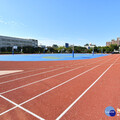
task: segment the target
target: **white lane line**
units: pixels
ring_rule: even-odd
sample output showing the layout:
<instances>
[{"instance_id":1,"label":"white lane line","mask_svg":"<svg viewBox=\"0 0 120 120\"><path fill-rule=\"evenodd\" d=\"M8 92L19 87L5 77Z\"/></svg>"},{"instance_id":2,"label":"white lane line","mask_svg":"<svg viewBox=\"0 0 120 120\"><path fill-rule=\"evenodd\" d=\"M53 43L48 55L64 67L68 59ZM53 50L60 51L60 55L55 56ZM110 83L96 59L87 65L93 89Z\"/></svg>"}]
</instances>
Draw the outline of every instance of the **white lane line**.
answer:
<instances>
[{"instance_id":1,"label":"white lane line","mask_svg":"<svg viewBox=\"0 0 120 120\"><path fill-rule=\"evenodd\" d=\"M31 70L22 72L20 73L16 73L14 74L1 76L0 78L4 78L10 76L22 74L30 72L39 70L44 69L46 68L41 68L39 69Z\"/></svg>"},{"instance_id":2,"label":"white lane line","mask_svg":"<svg viewBox=\"0 0 120 120\"><path fill-rule=\"evenodd\" d=\"M58 70L65 68L66 67L62 67L60 68L54 69L47 71L43 72L30 75L27 76L14 79L3 82L0 82L0 84L8 83L11 82L22 79L27 78L34 76L35 76L46 73Z\"/></svg>"},{"instance_id":3,"label":"white lane line","mask_svg":"<svg viewBox=\"0 0 120 120\"><path fill-rule=\"evenodd\" d=\"M114 63L109 66L96 80L82 93L70 106L66 109L64 109L66 110L62 112L56 119L56 120L60 120L69 110L70 108L71 110L71 107L75 104L76 104L77 101L81 99L84 94L96 83L107 71L112 67L119 58L120 56L114 61Z\"/></svg>"},{"instance_id":4,"label":"white lane line","mask_svg":"<svg viewBox=\"0 0 120 120\"><path fill-rule=\"evenodd\" d=\"M0 70L0 75L4 75L14 73L22 72L24 70Z\"/></svg>"},{"instance_id":5,"label":"white lane line","mask_svg":"<svg viewBox=\"0 0 120 120\"><path fill-rule=\"evenodd\" d=\"M2 78L10 76L22 74L27 73L34 71L41 70L42 69L55 68L52 66L47 67L49 68L43 68L37 69L26 71L19 73L13 73L15 74L1 76L0 78ZM80 63L76 64L74 65L77 65L82 64ZM85 63L90 61L84 61L86 62L82 62ZM61 65L65 65L67 64L63 64ZM71 65L71 66L75 66L73 65L75 64ZM60 65L59 65L59 66L63 67ZM68 63L67 65L69 65Z\"/></svg>"},{"instance_id":6,"label":"white lane line","mask_svg":"<svg viewBox=\"0 0 120 120\"><path fill-rule=\"evenodd\" d=\"M0 116L1 116L6 113L13 110L14 109L18 107L16 106L13 107L1 113L0 112Z\"/></svg>"},{"instance_id":7,"label":"white lane line","mask_svg":"<svg viewBox=\"0 0 120 120\"><path fill-rule=\"evenodd\" d=\"M2 78L10 76L22 74L27 73L34 71L41 70L42 69L46 69L56 67L54 66L49 66L48 68L44 68L36 69L31 70L22 72L20 73L16 73L14 74L1 76L0 78ZM81 63L77 62L77 64L75 64L76 62L72 64L72 63L67 64L69 63L65 64L58 65L62 67L61 65L66 65L73 64L70 66L78 65L82 63L84 63L84 61L79 62ZM85 61L85 63L90 61L88 60L89 61ZM102 61L100 60L99 60L97 61ZM91 60L91 59L90 58L90 60Z\"/></svg>"},{"instance_id":8,"label":"white lane line","mask_svg":"<svg viewBox=\"0 0 120 120\"><path fill-rule=\"evenodd\" d=\"M69 66L73 66L75 65L72 65L68 66L67 66L55 69L43 72L31 75L29 75L27 76L14 79L2 82L0 82L0 84L3 84L15 81L20 80L26 78L27 78L38 75L46 73L57 70L64 68L71 67ZM87 65L90 65L96 63L100 61L104 61L103 60L99 60L96 62L94 62L90 64ZM84 61L84 64L89 62L90 61L86 61L85 63ZM82 67L84 67L83 65ZM85 66L86 66L86 65L85 64Z\"/></svg>"},{"instance_id":9,"label":"white lane line","mask_svg":"<svg viewBox=\"0 0 120 120\"><path fill-rule=\"evenodd\" d=\"M1 95L15 90L28 86L42 81L55 77L69 72L80 68L85 66L81 66L76 68L60 73L59 73L55 75L45 78L38 80L34 82L29 83L15 88L2 92L0 94ZM108 61L112 59L114 58L109 59ZM94 61L94 63L95 63L95 62ZM92 64L93 64L93 63L92 62ZM103 64L103 63L102 62L102 64Z\"/></svg>"},{"instance_id":10,"label":"white lane line","mask_svg":"<svg viewBox=\"0 0 120 120\"><path fill-rule=\"evenodd\" d=\"M45 78L38 80L34 82L29 83L18 87L8 90L4 92L1 92L0 94L4 94L18 89L31 85L45 80L58 76L66 73L80 68L85 66L81 66L76 68L60 73L55 75Z\"/></svg>"},{"instance_id":11,"label":"white lane line","mask_svg":"<svg viewBox=\"0 0 120 120\"><path fill-rule=\"evenodd\" d=\"M0 96L0 97L4 99L14 105L28 113L37 118L40 120L46 120L41 117L32 112L25 108L19 105L7 98L1 95Z\"/></svg>"},{"instance_id":12,"label":"white lane line","mask_svg":"<svg viewBox=\"0 0 120 120\"><path fill-rule=\"evenodd\" d=\"M109 60L92 68L87 70L87 71L84 72L70 79L69 79L66 81L56 86L51 88L51 89L44 91L44 92L37 95L25 101L18 105L22 105L28 102L41 96L42 95L43 95L61 86L76 78L90 71L103 64L111 60L110 58ZM12 108L7 110L0 114L2 115L18 107L16 106Z\"/></svg>"},{"instance_id":13,"label":"white lane line","mask_svg":"<svg viewBox=\"0 0 120 120\"><path fill-rule=\"evenodd\" d=\"M2 78L15 75L27 73L34 71L45 69L51 68L55 66L50 66L47 68L43 68L35 69L27 71L22 72L20 73L16 73L14 74L1 76L0 78ZM64 65L64 64L63 63L63 65Z\"/></svg>"},{"instance_id":14,"label":"white lane line","mask_svg":"<svg viewBox=\"0 0 120 120\"><path fill-rule=\"evenodd\" d=\"M32 69L34 70L25 71L20 73L16 73L14 74L1 76L0 78L2 78L15 75L27 73L34 71L40 70L43 69L54 68L56 66L50 66L46 68ZM69 63L65 64L63 64L57 65L63 67L65 65L69 65L71 63L67 64ZM79 64L80 64L80 63L79 62Z\"/></svg>"},{"instance_id":15,"label":"white lane line","mask_svg":"<svg viewBox=\"0 0 120 120\"><path fill-rule=\"evenodd\" d=\"M0 82L0 84L8 83L11 82L22 79L34 76L46 73L50 72L64 68L70 67L68 66L64 66L66 67L62 67L55 69L51 70L39 73L30 75L27 76L14 79L2 82ZM85 61L84 63L86 63ZM72 64L71 66L73 66ZM98 62L98 61L97 60L97 62Z\"/></svg>"}]
</instances>

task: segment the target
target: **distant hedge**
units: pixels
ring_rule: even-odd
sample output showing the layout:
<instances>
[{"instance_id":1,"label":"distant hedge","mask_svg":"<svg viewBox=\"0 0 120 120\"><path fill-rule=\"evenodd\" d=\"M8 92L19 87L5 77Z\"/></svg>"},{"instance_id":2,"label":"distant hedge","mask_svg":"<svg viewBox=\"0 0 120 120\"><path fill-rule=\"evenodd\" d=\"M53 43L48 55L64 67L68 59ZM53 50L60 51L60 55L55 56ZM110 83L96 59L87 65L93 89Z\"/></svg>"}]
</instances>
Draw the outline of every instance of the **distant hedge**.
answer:
<instances>
[{"instance_id":1,"label":"distant hedge","mask_svg":"<svg viewBox=\"0 0 120 120\"><path fill-rule=\"evenodd\" d=\"M35 53L72 53L73 47L71 46L67 48L63 47L65 46L55 47L51 47L49 46L45 48L37 47L25 46L27 47L18 47L18 49L13 51L15 52L13 53L17 54L28 53L26 54ZM101 47L102 46L94 47L94 53L102 53L100 52L105 53L111 53L115 50L113 49L118 50L119 48L120 47L115 44L113 44L113 45ZM93 48L88 49L84 47L80 46L74 46L74 53L92 53L93 49ZM3 47L1 48L0 49L0 54L12 54L12 47L6 47L8 48Z\"/></svg>"}]
</instances>

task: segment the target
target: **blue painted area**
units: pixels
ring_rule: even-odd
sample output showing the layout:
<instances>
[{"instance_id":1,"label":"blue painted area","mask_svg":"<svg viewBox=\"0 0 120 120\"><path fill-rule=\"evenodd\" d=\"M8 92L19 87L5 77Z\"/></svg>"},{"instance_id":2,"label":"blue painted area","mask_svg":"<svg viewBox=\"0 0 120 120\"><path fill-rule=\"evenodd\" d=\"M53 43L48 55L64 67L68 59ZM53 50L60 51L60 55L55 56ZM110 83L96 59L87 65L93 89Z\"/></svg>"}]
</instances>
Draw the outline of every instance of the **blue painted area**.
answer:
<instances>
[{"instance_id":1,"label":"blue painted area","mask_svg":"<svg viewBox=\"0 0 120 120\"><path fill-rule=\"evenodd\" d=\"M89 59L105 56L109 54L94 54L94 56L91 54L74 54L74 59L72 55L73 54L23 54L19 55L0 55L0 61L53 61L68 60L76 60L85 59Z\"/></svg>"}]
</instances>

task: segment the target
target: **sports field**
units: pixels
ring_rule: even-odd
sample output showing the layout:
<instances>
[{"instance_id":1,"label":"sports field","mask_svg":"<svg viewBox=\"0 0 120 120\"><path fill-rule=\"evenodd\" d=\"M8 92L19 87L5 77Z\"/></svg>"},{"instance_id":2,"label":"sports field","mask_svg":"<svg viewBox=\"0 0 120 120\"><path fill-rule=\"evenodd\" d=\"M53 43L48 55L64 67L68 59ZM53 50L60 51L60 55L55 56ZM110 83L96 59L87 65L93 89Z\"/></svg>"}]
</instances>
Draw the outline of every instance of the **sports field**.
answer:
<instances>
[{"instance_id":1,"label":"sports field","mask_svg":"<svg viewBox=\"0 0 120 120\"><path fill-rule=\"evenodd\" d=\"M0 61L53 61L68 60L73 60L88 59L95 58L103 56L105 56L108 54L93 54L95 55L91 54L74 54L74 59L72 55L73 54L21 54L21 55L19 54L17 55L0 55Z\"/></svg>"},{"instance_id":2,"label":"sports field","mask_svg":"<svg viewBox=\"0 0 120 120\"><path fill-rule=\"evenodd\" d=\"M105 114L105 108L109 106L114 107L116 112L117 108L120 108L120 55L119 54L115 55L104 55L95 57L94 55L92 59L89 59L89 54L88 59L74 60L67 60L63 61L63 59L56 61L55 55L51 61L39 61L35 60L31 61L13 60L8 59L4 60L0 58L0 116L0 120L39 120L37 119L44 120L60 120L58 119L65 120L119 120L120 116L115 115L114 117L110 117ZM48 59L52 59L49 56Z\"/></svg>"}]
</instances>

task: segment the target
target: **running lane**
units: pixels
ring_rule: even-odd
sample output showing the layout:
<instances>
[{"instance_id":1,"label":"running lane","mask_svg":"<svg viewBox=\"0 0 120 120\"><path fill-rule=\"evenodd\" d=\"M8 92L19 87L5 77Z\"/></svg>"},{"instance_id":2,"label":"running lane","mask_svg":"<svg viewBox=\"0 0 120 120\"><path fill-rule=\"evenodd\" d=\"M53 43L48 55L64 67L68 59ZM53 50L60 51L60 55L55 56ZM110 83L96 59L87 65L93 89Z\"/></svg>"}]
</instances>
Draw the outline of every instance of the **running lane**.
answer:
<instances>
[{"instance_id":1,"label":"running lane","mask_svg":"<svg viewBox=\"0 0 120 120\"><path fill-rule=\"evenodd\" d=\"M118 115L117 110L118 107L120 110L120 63L120 59L118 59L118 61L106 72L92 88L80 99L75 103L61 119L64 120L70 120L68 119L77 120L112 120L120 120L120 112ZM116 111L116 115L113 117L108 117L105 113L105 108L107 107L110 106L114 107L115 111ZM118 56L120 56L119 54Z\"/></svg>"},{"instance_id":2,"label":"running lane","mask_svg":"<svg viewBox=\"0 0 120 120\"><path fill-rule=\"evenodd\" d=\"M68 61L47 61L43 62L45 61L37 62L5 62L7 61L3 62L4 61L0 62L0 70L15 70L13 69L17 70L16 69L22 70L21 69L25 71L22 72L13 74L0 76L0 81L4 80L4 81L9 79L13 79L17 78L31 74L33 74L37 72L40 72L44 70L46 71L50 69L50 68L54 68L52 69L66 66L80 65L84 65L87 62L91 63L92 62L99 60L101 60L107 57L109 58L109 56L105 56L103 57L91 59L80 60Z\"/></svg>"},{"instance_id":3,"label":"running lane","mask_svg":"<svg viewBox=\"0 0 120 120\"><path fill-rule=\"evenodd\" d=\"M111 57L115 58L113 59L108 62L105 60L103 61L107 63L105 63L97 68L81 76L66 84L65 85L58 88L44 95L29 102L23 105L22 106L28 109L34 113L43 117L43 118L50 119L55 119L70 103L75 100L78 95L86 89L87 86L92 83L94 79L95 79L116 59L116 55L115 55ZM11 91L11 95L6 94L6 97L11 96L12 94L14 95L13 91L12 93ZM15 93L17 94L16 95L20 93L20 91L19 91ZM8 113L3 115L3 117L9 113L8 111ZM32 91L29 91L29 95L31 92ZM23 100L24 98L26 96L23 96ZM74 72L77 73L78 71ZM90 80L88 79L89 77L90 79ZM12 97L15 98L15 96ZM96 74L95 76L93 75ZM30 88L29 90L31 90ZM27 94L28 96L28 93Z\"/></svg>"},{"instance_id":4,"label":"running lane","mask_svg":"<svg viewBox=\"0 0 120 120\"><path fill-rule=\"evenodd\" d=\"M39 93L41 93L47 90L68 80L75 76L80 74L90 69L96 67L94 66L98 66L98 65L111 60L112 59L108 60L110 59L107 60L105 58L103 63L103 61L94 62L94 64L89 63L92 65L86 66L79 66L72 69L67 68L65 69L64 67L64 71L62 70L56 71L58 72L52 72L52 76L50 76L50 78L48 72L47 75L45 73L45 76L48 76L47 78L44 78L42 79L43 74L42 76L37 76L26 79L25 79L18 81L14 81L9 83L1 84L0 87L1 85L0 94L1 94L5 96L15 102L19 104L20 103L26 100L31 98L31 97L35 96ZM112 56L111 58L113 59Z\"/></svg>"},{"instance_id":5,"label":"running lane","mask_svg":"<svg viewBox=\"0 0 120 120\"><path fill-rule=\"evenodd\" d=\"M99 60L91 62L92 63L84 62L83 66L82 63L79 67L79 65L67 66L54 69L51 69L47 71L39 72L41 73L37 73L30 75L26 75L28 76L13 79L9 80L6 81L6 80L0 82L0 93L16 88L22 86L26 84L32 84L30 83L35 82L39 83L36 81L43 81L49 78L51 78L51 81L52 79L55 84L56 80L54 79L58 79L59 80L61 78L61 82L62 80L62 79L64 80L73 76L79 73L76 73L79 71L80 73L91 67L96 65L107 59L102 59L104 60ZM52 86L50 85L46 83L46 85ZM64 78L62 78L60 77L63 77L62 74L63 76L64 74ZM58 78L53 78L56 77ZM73 71L75 72L72 72ZM66 74L67 73L69 74Z\"/></svg>"},{"instance_id":6,"label":"running lane","mask_svg":"<svg viewBox=\"0 0 120 120\"><path fill-rule=\"evenodd\" d=\"M31 76L32 78L32 75L44 74L45 72L47 75L48 72L55 71L60 69L64 69L66 67L74 67L72 66L76 67L74 66L78 67L76 66L82 66L88 64L94 63L94 61L96 62L97 61L101 61L102 59L98 60L93 60L92 62L86 60L84 61L77 62L73 64L74 63L69 64L65 64L59 65L59 62L58 65L52 66L53 65L46 67L48 68L41 68L41 67L36 69L26 70L22 72L12 74L6 75L4 75L0 76L0 83L3 82L10 80L12 80L18 78L18 79L22 78L23 80L23 77ZM16 69L19 69L17 67L16 65Z\"/></svg>"},{"instance_id":7,"label":"running lane","mask_svg":"<svg viewBox=\"0 0 120 120\"><path fill-rule=\"evenodd\" d=\"M54 90L50 91L50 92L43 95L33 100L28 102L23 105L22 106L28 109L34 113L48 120L52 120L57 118L74 100L81 94L85 91L85 89L89 87L106 69L116 60L116 58L110 62L104 64L81 76L76 78L73 80L59 87Z\"/></svg>"}]
</instances>

